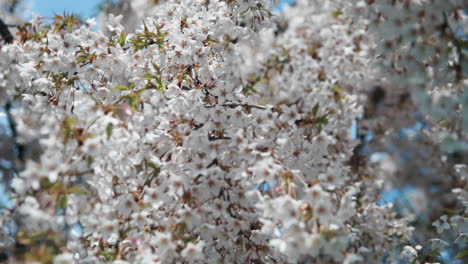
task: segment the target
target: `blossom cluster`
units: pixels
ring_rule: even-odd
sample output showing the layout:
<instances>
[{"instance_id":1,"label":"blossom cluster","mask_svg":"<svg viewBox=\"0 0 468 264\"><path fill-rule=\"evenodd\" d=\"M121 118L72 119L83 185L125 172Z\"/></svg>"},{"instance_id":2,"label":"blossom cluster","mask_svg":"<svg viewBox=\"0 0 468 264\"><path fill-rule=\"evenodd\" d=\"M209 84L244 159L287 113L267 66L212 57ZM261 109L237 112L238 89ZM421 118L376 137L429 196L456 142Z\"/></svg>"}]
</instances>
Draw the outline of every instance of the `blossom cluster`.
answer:
<instances>
[{"instance_id":1,"label":"blossom cluster","mask_svg":"<svg viewBox=\"0 0 468 264\"><path fill-rule=\"evenodd\" d=\"M381 48L379 34L388 34L369 26L369 19L375 18L384 24L393 22L408 1L400 5L357 1L298 1L281 15L273 14L274 2L254 0L170 0L166 1L135 1L130 10L142 23L112 14L106 16L105 31L91 31L92 20L82 23L71 15L56 16L51 25L37 18L19 27L15 41L0 49L0 85L5 88L1 100L17 101L18 106L12 110L20 144L38 143L41 155L26 157L11 183L13 208L0 215L1 224L13 220L18 226L17 240L33 245L45 240L56 241L54 249L26 254L25 258L43 255L46 262L55 257L55 263L305 263L380 263L384 254L392 262L400 258L399 251L412 262L419 255L409 243L414 231L409 218L398 216L391 205L376 205L386 175L372 170L370 165L356 164L359 141L349 134L352 123L364 112L363 93L386 71L378 66L383 60L395 68L412 66L397 58L375 57L376 53L391 54ZM433 86L462 85L464 76L455 70L451 80L442 80L429 72L450 76L435 70L426 69L416 73L434 81ZM413 39L409 29L392 29L409 35L397 43L411 56L410 42L427 43L423 32ZM457 242L466 237L466 217L460 215L449 219L459 233ZM459 54L439 59L438 63L462 65ZM436 223L438 231L447 229L447 216ZM466 192L458 188L456 192L466 207ZM436 27L424 15L420 19L426 27ZM416 12L430 9L421 2ZM375 15L395 8L395 14ZM416 55L418 65L428 58ZM411 68L400 72L415 74ZM355 10L366 10L366 17ZM444 241L434 240L435 247Z\"/></svg>"}]
</instances>

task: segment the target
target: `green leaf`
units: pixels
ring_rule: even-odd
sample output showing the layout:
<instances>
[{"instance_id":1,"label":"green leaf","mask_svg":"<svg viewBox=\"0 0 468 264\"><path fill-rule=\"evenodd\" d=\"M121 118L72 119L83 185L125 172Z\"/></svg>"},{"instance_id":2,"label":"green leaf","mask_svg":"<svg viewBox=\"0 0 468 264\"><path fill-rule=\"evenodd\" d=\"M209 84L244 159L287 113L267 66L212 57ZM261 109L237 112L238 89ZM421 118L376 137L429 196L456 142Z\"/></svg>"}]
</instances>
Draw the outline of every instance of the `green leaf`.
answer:
<instances>
[{"instance_id":1,"label":"green leaf","mask_svg":"<svg viewBox=\"0 0 468 264\"><path fill-rule=\"evenodd\" d=\"M116 256L115 252L101 251L97 254L103 256L104 256L107 261L113 261L116 257Z\"/></svg>"},{"instance_id":2,"label":"green leaf","mask_svg":"<svg viewBox=\"0 0 468 264\"><path fill-rule=\"evenodd\" d=\"M318 132L320 133L322 130L324 125L327 125L329 121L327 117L328 114L326 114L316 118L315 120L318 127Z\"/></svg>"},{"instance_id":3,"label":"green leaf","mask_svg":"<svg viewBox=\"0 0 468 264\"><path fill-rule=\"evenodd\" d=\"M91 193L88 190L80 188L81 187L74 186L76 187L72 187L68 189L67 188L67 193L72 194L80 194L87 195Z\"/></svg>"},{"instance_id":4,"label":"green leaf","mask_svg":"<svg viewBox=\"0 0 468 264\"><path fill-rule=\"evenodd\" d=\"M137 33L135 38L129 41L133 44L135 50L137 51L146 48L150 45L157 44L159 49L162 51L164 50L165 36L166 38L167 33L161 31L158 25L155 25L157 32L158 33L151 32L146 25L145 23L144 25L144 29L143 33Z\"/></svg>"},{"instance_id":5,"label":"green leaf","mask_svg":"<svg viewBox=\"0 0 468 264\"><path fill-rule=\"evenodd\" d=\"M458 253L455 257L456 259L460 259L468 256L468 249L466 249Z\"/></svg>"},{"instance_id":6,"label":"green leaf","mask_svg":"<svg viewBox=\"0 0 468 264\"><path fill-rule=\"evenodd\" d=\"M344 13L343 12L343 11L339 9L336 10L331 14L333 18L337 18Z\"/></svg>"},{"instance_id":7,"label":"green leaf","mask_svg":"<svg viewBox=\"0 0 468 264\"><path fill-rule=\"evenodd\" d=\"M41 189L45 189L47 190L53 186L53 183L50 182L48 178L41 178L40 181L40 185Z\"/></svg>"},{"instance_id":8,"label":"green leaf","mask_svg":"<svg viewBox=\"0 0 468 264\"><path fill-rule=\"evenodd\" d=\"M106 128L107 139L108 139L112 136L113 128L113 124L111 123L109 123Z\"/></svg>"},{"instance_id":9,"label":"green leaf","mask_svg":"<svg viewBox=\"0 0 468 264\"><path fill-rule=\"evenodd\" d=\"M149 74L146 74L142 76L141 77L141 78L146 79L154 79L158 80L159 78L156 76L152 74L148 73Z\"/></svg>"},{"instance_id":10,"label":"green leaf","mask_svg":"<svg viewBox=\"0 0 468 264\"><path fill-rule=\"evenodd\" d=\"M451 216L456 215L459 213L457 212L459 211L448 208L444 208L445 213Z\"/></svg>"},{"instance_id":11,"label":"green leaf","mask_svg":"<svg viewBox=\"0 0 468 264\"><path fill-rule=\"evenodd\" d=\"M251 7L248 7L247 9L242 12L241 11L241 15L242 15L246 14L250 9L251 11Z\"/></svg>"},{"instance_id":12,"label":"green leaf","mask_svg":"<svg viewBox=\"0 0 468 264\"><path fill-rule=\"evenodd\" d=\"M258 93L253 87L252 85L247 85L243 87L242 93L247 94L254 94Z\"/></svg>"},{"instance_id":13,"label":"green leaf","mask_svg":"<svg viewBox=\"0 0 468 264\"><path fill-rule=\"evenodd\" d=\"M88 156L87 159L87 163L88 167L90 167L94 161L93 157L92 156Z\"/></svg>"},{"instance_id":14,"label":"green leaf","mask_svg":"<svg viewBox=\"0 0 468 264\"><path fill-rule=\"evenodd\" d=\"M121 34L118 40L119 45L122 47L125 45L126 41L126 34L125 32L121 32Z\"/></svg>"},{"instance_id":15,"label":"green leaf","mask_svg":"<svg viewBox=\"0 0 468 264\"><path fill-rule=\"evenodd\" d=\"M435 257L439 257L440 256L440 252L436 250L429 252L428 255L435 258Z\"/></svg>"},{"instance_id":16,"label":"green leaf","mask_svg":"<svg viewBox=\"0 0 468 264\"><path fill-rule=\"evenodd\" d=\"M325 229L320 231L320 234L325 240L330 241L330 240L338 235L336 231L332 230Z\"/></svg>"},{"instance_id":17,"label":"green leaf","mask_svg":"<svg viewBox=\"0 0 468 264\"><path fill-rule=\"evenodd\" d=\"M138 105L140 104L141 100L139 96L139 94L132 94L127 96L128 103L131 109L135 111L138 109Z\"/></svg>"},{"instance_id":18,"label":"green leaf","mask_svg":"<svg viewBox=\"0 0 468 264\"><path fill-rule=\"evenodd\" d=\"M113 90L123 91L127 91L132 89L131 87L123 85L121 85L114 87Z\"/></svg>"},{"instance_id":19,"label":"green leaf","mask_svg":"<svg viewBox=\"0 0 468 264\"><path fill-rule=\"evenodd\" d=\"M180 235L185 235L188 231L188 227L186 223L185 222L181 222L183 223L180 223L178 227L178 231Z\"/></svg>"},{"instance_id":20,"label":"green leaf","mask_svg":"<svg viewBox=\"0 0 468 264\"><path fill-rule=\"evenodd\" d=\"M145 165L153 169L157 168L157 167L154 163L150 161L145 158L144 161Z\"/></svg>"},{"instance_id":21,"label":"green leaf","mask_svg":"<svg viewBox=\"0 0 468 264\"><path fill-rule=\"evenodd\" d=\"M164 94L166 87L165 83L164 83L161 81L159 81L157 85L157 90L159 91L163 94Z\"/></svg>"},{"instance_id":22,"label":"green leaf","mask_svg":"<svg viewBox=\"0 0 468 264\"><path fill-rule=\"evenodd\" d=\"M338 85L332 88L332 89L334 93L334 97L336 102L341 104L341 103L344 98L345 97L343 92L340 86Z\"/></svg>"},{"instance_id":23,"label":"green leaf","mask_svg":"<svg viewBox=\"0 0 468 264\"><path fill-rule=\"evenodd\" d=\"M317 114L319 107L319 103L315 104L315 105L312 110L312 115L315 117Z\"/></svg>"},{"instance_id":24,"label":"green leaf","mask_svg":"<svg viewBox=\"0 0 468 264\"><path fill-rule=\"evenodd\" d=\"M151 62L155 70L157 71L158 75L161 75L161 71L160 68L157 64L152 61L153 62Z\"/></svg>"},{"instance_id":25,"label":"green leaf","mask_svg":"<svg viewBox=\"0 0 468 264\"><path fill-rule=\"evenodd\" d=\"M66 194L62 196L59 202L59 208L63 210L64 209L66 209L67 205L68 197Z\"/></svg>"},{"instance_id":26,"label":"green leaf","mask_svg":"<svg viewBox=\"0 0 468 264\"><path fill-rule=\"evenodd\" d=\"M58 182L54 183L51 187L50 185L49 192L51 194L55 194L59 193L63 190L63 186L62 182Z\"/></svg>"}]
</instances>

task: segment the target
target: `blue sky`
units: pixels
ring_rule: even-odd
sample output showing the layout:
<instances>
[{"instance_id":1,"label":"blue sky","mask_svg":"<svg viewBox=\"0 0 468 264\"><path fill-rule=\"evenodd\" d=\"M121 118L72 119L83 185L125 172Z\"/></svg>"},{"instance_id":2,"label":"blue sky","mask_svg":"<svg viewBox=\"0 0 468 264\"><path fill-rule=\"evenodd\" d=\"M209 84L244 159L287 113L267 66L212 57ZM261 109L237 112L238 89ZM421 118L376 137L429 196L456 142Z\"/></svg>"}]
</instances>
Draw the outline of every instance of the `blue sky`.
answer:
<instances>
[{"instance_id":1,"label":"blue sky","mask_svg":"<svg viewBox=\"0 0 468 264\"><path fill-rule=\"evenodd\" d=\"M41 16L51 17L55 14L63 14L65 10L67 12L71 12L80 15L84 19L94 16L97 12L97 6L103 1L99 0L26 0L28 7L29 11L24 15L28 16L33 12Z\"/></svg>"},{"instance_id":2,"label":"blue sky","mask_svg":"<svg viewBox=\"0 0 468 264\"><path fill-rule=\"evenodd\" d=\"M278 8L279 11L282 11L286 5L290 5L294 3L294 0L282 0L279 5Z\"/></svg>"},{"instance_id":3,"label":"blue sky","mask_svg":"<svg viewBox=\"0 0 468 264\"><path fill-rule=\"evenodd\" d=\"M101 3L105 1L101 0L25 0L28 4L28 10L27 14L25 14L28 19L30 18L31 12L33 12L41 16L49 17L53 17L54 14L63 14L64 11L74 13L80 15L84 19L89 18L97 14L97 6ZM295 0L282 0L278 8L281 12L285 5L292 4Z\"/></svg>"}]
</instances>

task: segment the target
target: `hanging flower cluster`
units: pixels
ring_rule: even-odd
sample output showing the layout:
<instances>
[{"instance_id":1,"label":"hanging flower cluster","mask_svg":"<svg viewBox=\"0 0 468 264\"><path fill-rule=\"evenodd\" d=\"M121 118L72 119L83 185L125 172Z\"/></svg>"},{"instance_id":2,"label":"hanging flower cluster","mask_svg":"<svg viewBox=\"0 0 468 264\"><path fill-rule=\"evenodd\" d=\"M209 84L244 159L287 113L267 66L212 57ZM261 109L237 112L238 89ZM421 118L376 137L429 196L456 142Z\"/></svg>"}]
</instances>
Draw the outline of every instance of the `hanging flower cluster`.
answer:
<instances>
[{"instance_id":1,"label":"hanging flower cluster","mask_svg":"<svg viewBox=\"0 0 468 264\"><path fill-rule=\"evenodd\" d=\"M418 29L405 22L388 30L383 47L374 28L410 14L398 12L408 2L381 6L373 1L299 1L280 16L272 14L273 2L256 0L169 0L152 2L135 1L132 12L143 21L137 26L122 25L123 15L106 16L105 31L93 32L90 28L94 22L81 23L72 15L57 16L50 25L37 18L19 27L15 41L0 50L0 83L5 90L1 99L17 101L19 106L13 109L20 144L37 143L42 154L24 158L24 163L11 182L13 207L0 215L0 224L14 220L18 227L17 240L30 246L45 240L55 242L49 249L39 248L24 254L24 258L37 258L58 263L379 263L385 258L394 261L402 256L413 262L418 257L418 250L408 245L414 229L407 218L397 215L391 205L376 205L385 175L354 162L359 141L349 134L353 122L363 111L362 92L382 74L375 52L385 54L393 67L412 80L412 65L405 62L415 52L414 67L419 67L429 59L418 45L432 45L429 27L437 28L437 21L427 19L424 4L409 12L424 13L413 19L422 23ZM451 75L422 67L418 74L440 86L463 82L463 72L451 70ZM466 238L466 218L460 215L449 220L460 233L456 241ZM437 58L439 64L461 65L461 54ZM439 232L449 228L446 216L434 225ZM387 51L399 45L405 60ZM392 40L393 32L405 32L400 40ZM366 10L368 17L359 17L355 10ZM434 247L442 248L444 241L433 240ZM458 190L460 198L466 204L466 192ZM370 26L369 17L378 20L377 26ZM379 10L394 10L395 14L383 14ZM441 81L439 73L450 79ZM450 48L436 43L441 50Z\"/></svg>"}]
</instances>

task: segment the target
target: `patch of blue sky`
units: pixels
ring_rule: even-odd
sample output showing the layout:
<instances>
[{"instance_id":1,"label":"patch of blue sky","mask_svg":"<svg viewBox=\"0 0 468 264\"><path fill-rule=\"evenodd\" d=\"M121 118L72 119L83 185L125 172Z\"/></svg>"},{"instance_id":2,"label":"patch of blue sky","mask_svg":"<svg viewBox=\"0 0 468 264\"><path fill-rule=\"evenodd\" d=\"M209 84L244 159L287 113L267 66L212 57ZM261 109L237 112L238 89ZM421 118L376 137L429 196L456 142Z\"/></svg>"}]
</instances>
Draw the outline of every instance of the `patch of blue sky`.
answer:
<instances>
[{"instance_id":1,"label":"patch of blue sky","mask_svg":"<svg viewBox=\"0 0 468 264\"><path fill-rule=\"evenodd\" d=\"M13 169L12 163L10 161L0 158L0 166L3 168L8 170Z\"/></svg>"},{"instance_id":2,"label":"patch of blue sky","mask_svg":"<svg viewBox=\"0 0 468 264\"><path fill-rule=\"evenodd\" d=\"M95 0L82 0L78 1L74 0L29 0L26 4L27 11L25 14L25 18L28 19L32 18L34 14L40 16L49 18L53 18L55 14L61 15L65 13L72 13L78 15L83 19L87 19L95 16L98 12L98 5L102 2Z\"/></svg>"},{"instance_id":3,"label":"patch of blue sky","mask_svg":"<svg viewBox=\"0 0 468 264\"><path fill-rule=\"evenodd\" d=\"M6 208L11 209L13 206L6 192L5 187L3 184L0 184L0 211Z\"/></svg>"},{"instance_id":4,"label":"patch of blue sky","mask_svg":"<svg viewBox=\"0 0 468 264\"><path fill-rule=\"evenodd\" d=\"M2 107L0 107L0 127L4 127L4 128L8 126L8 119L4 108Z\"/></svg>"},{"instance_id":5,"label":"patch of blue sky","mask_svg":"<svg viewBox=\"0 0 468 264\"><path fill-rule=\"evenodd\" d=\"M365 134L363 140L366 142L368 142L372 141L373 137L373 136L372 132L369 132Z\"/></svg>"},{"instance_id":6,"label":"patch of blue sky","mask_svg":"<svg viewBox=\"0 0 468 264\"><path fill-rule=\"evenodd\" d=\"M12 207L11 201L10 201L6 190L4 185L0 183L0 211L6 208L7 208L11 209ZM1 107L0 110L0 126L4 133L5 131L7 135L11 135L11 131L8 128L8 118L3 107ZM0 166L6 169L11 169L12 166L10 162L3 159L0 159ZM1 171L0 173L0 178L1 180L3 177L7 177L5 175L1 175L2 173Z\"/></svg>"},{"instance_id":7,"label":"patch of blue sky","mask_svg":"<svg viewBox=\"0 0 468 264\"><path fill-rule=\"evenodd\" d=\"M441 189L439 186L432 185L429 190L430 193L434 194L438 193Z\"/></svg>"},{"instance_id":8,"label":"patch of blue sky","mask_svg":"<svg viewBox=\"0 0 468 264\"><path fill-rule=\"evenodd\" d=\"M443 263L458 264L467 263L462 259L457 259L455 258L456 252L454 252L454 250L449 248L448 250L445 250L439 253L441 254L436 258Z\"/></svg>"},{"instance_id":9,"label":"patch of blue sky","mask_svg":"<svg viewBox=\"0 0 468 264\"><path fill-rule=\"evenodd\" d=\"M295 0L282 0L279 4L276 9L276 11L282 12L286 6L289 6L294 4L295 2Z\"/></svg>"},{"instance_id":10,"label":"patch of blue sky","mask_svg":"<svg viewBox=\"0 0 468 264\"><path fill-rule=\"evenodd\" d=\"M455 30L455 36L463 40L468 40L468 32L466 32L466 31L463 27L459 26L457 26Z\"/></svg>"},{"instance_id":11,"label":"patch of blue sky","mask_svg":"<svg viewBox=\"0 0 468 264\"><path fill-rule=\"evenodd\" d=\"M265 192L271 190L273 190L277 185L277 183L276 182L270 183L264 182L258 185L253 186L253 189L259 190L261 192Z\"/></svg>"},{"instance_id":12,"label":"patch of blue sky","mask_svg":"<svg viewBox=\"0 0 468 264\"><path fill-rule=\"evenodd\" d=\"M65 12L70 13L78 14L81 18L86 19L96 16L98 12L98 7L100 3L105 1L93 0L82 0L78 1L74 0L28 0L25 5L26 11L26 19L32 18L32 15L35 14L46 17L51 18L56 14L62 15ZM282 0L277 7L275 11L282 12L286 6L294 4L295 0Z\"/></svg>"},{"instance_id":13,"label":"patch of blue sky","mask_svg":"<svg viewBox=\"0 0 468 264\"><path fill-rule=\"evenodd\" d=\"M356 139L358 138L358 122L357 120L353 120L351 127L350 134L351 138Z\"/></svg>"},{"instance_id":14,"label":"patch of blue sky","mask_svg":"<svg viewBox=\"0 0 468 264\"><path fill-rule=\"evenodd\" d=\"M16 221L11 220L10 221L6 221L2 224L4 225L0 227L2 229L3 233L7 234L13 237L16 236L17 231L18 233L19 226L14 222Z\"/></svg>"},{"instance_id":15,"label":"patch of blue sky","mask_svg":"<svg viewBox=\"0 0 468 264\"><path fill-rule=\"evenodd\" d=\"M401 188L397 188L387 191L382 192L380 196L380 198L377 202L378 205L382 205L390 203L395 203L399 202L402 203L406 203L408 194L417 190L417 188L413 186L409 185L408 186Z\"/></svg>"},{"instance_id":16,"label":"patch of blue sky","mask_svg":"<svg viewBox=\"0 0 468 264\"><path fill-rule=\"evenodd\" d=\"M384 152L374 152L370 155L369 160L372 162L378 162L384 159L387 154Z\"/></svg>"},{"instance_id":17,"label":"patch of blue sky","mask_svg":"<svg viewBox=\"0 0 468 264\"><path fill-rule=\"evenodd\" d=\"M70 228L69 232L70 234L71 235L75 237L78 237L82 235L84 230L83 226L79 223L78 223L74 225Z\"/></svg>"},{"instance_id":18,"label":"patch of blue sky","mask_svg":"<svg viewBox=\"0 0 468 264\"><path fill-rule=\"evenodd\" d=\"M427 128L427 126L425 122L421 120L421 121L416 122L412 127L409 127L401 128L398 134L399 137L402 138L415 139L420 135L420 131L426 128Z\"/></svg>"}]
</instances>

